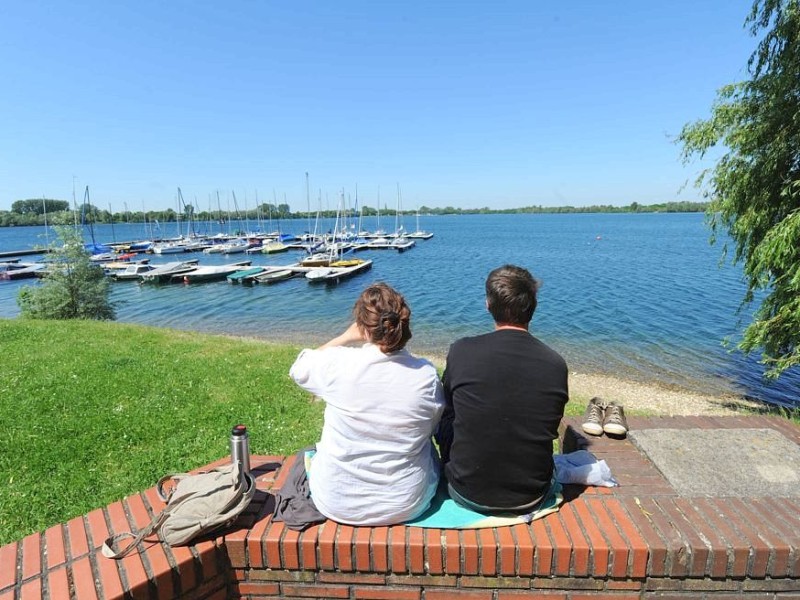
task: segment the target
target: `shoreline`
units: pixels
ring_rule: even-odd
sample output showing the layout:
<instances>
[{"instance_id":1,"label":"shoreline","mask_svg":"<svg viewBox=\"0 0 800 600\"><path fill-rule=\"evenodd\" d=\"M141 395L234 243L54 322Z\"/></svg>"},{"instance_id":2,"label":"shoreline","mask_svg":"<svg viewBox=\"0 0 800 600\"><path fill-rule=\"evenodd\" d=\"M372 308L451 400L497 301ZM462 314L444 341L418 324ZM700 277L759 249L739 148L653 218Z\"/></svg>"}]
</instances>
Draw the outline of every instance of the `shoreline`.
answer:
<instances>
[{"instance_id":1,"label":"shoreline","mask_svg":"<svg viewBox=\"0 0 800 600\"><path fill-rule=\"evenodd\" d=\"M650 415L671 416L718 416L767 411L774 407L770 404L749 400L737 394L718 394L702 393L652 382L643 382L607 374L569 371L569 384L570 402L578 401L584 403L597 396L607 401L612 400L622 405L625 409ZM445 356L437 353L419 353L441 370L445 364Z\"/></svg>"}]
</instances>

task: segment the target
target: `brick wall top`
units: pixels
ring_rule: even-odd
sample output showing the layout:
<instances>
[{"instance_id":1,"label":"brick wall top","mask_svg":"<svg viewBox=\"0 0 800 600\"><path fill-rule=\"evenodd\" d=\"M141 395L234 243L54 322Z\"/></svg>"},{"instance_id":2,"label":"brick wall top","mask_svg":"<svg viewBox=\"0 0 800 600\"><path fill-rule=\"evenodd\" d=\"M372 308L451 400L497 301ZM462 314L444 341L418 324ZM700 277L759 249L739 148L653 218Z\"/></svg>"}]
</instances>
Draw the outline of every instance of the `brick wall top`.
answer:
<instances>
[{"instance_id":1,"label":"brick wall top","mask_svg":"<svg viewBox=\"0 0 800 600\"><path fill-rule=\"evenodd\" d=\"M617 489L565 486L565 502L559 511L529 525L464 531L404 527L350 527L329 521L298 533L270 520L274 503L268 491L279 488L293 457L256 456L251 459L259 491L249 510L228 534L187 547L171 548L155 543L117 562L103 558L98 549L109 534L138 529L163 507L153 488L0 548L0 600L20 600L30 598L95 598L102 600L125 598L226 598L238 571L263 571L302 587L304 574L312 572L334 586L351 578L373 578L375 584L417 585L431 579L444 586L450 581L500 589L515 577L533 581L609 581L623 587L626 582L652 579L693 581L701 587L708 581L800 579L800 504L796 498L687 498L679 496L649 460L627 440L592 439L589 450L607 462L621 485ZM629 418L630 428L771 428L800 444L800 429L782 418L756 417L724 417ZM586 443L578 433L577 420L567 421L567 444Z\"/></svg>"}]
</instances>

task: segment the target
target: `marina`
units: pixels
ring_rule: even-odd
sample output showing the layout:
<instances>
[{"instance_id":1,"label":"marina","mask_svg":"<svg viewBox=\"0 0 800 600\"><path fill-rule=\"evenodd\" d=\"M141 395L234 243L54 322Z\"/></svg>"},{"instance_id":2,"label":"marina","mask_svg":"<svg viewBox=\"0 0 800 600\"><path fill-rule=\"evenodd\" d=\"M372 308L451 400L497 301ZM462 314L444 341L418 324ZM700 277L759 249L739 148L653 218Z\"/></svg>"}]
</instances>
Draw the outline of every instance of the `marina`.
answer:
<instances>
[{"instance_id":1,"label":"marina","mask_svg":"<svg viewBox=\"0 0 800 600\"><path fill-rule=\"evenodd\" d=\"M413 312L411 351L444 358L450 343L461 336L485 333L492 325L484 306L483 285L488 271L506 262L527 266L542 283L539 303L532 326L534 334L565 356L572 371L610 374L627 379L710 393L738 393L790 405L798 398L800 375L790 371L774 383L763 381L757 355L746 357L721 345L726 336L734 340L746 313L736 314L745 289L739 268L719 264L720 246L710 246L702 214L487 215L435 217L420 215L420 228L435 234L404 253L368 248L344 255L343 260L354 258L373 261L367 270L325 285L311 284L297 264L308 255L305 220L284 223L284 234L293 231L296 247L277 254L252 253L231 255L190 252L168 255L138 253L136 260L147 260L155 268L142 276L142 286L134 280L112 282L111 292L119 321L179 329L261 338L307 346L319 345L347 326L355 299L367 284L382 280L404 293ZM159 286L154 279L167 263L195 261L183 269L229 264L247 259L262 271L242 276L241 285L231 285L227 279L187 285L169 274ZM0 228L0 253L43 243L44 228ZM20 314L16 299L22 285L36 285L36 279L0 281L0 317L12 318ZM97 240L111 244L144 238L141 224L115 225L115 240L108 225L97 227ZM376 218L363 218L363 230L378 230ZM333 231L334 219L319 222L319 231Z\"/></svg>"}]
</instances>

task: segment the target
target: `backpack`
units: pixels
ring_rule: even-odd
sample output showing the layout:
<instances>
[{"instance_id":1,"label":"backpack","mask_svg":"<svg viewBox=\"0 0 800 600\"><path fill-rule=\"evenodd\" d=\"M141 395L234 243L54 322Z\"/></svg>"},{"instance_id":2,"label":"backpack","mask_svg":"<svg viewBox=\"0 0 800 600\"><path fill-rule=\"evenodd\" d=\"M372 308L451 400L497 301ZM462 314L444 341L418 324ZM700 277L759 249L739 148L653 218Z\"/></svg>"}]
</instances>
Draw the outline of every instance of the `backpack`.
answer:
<instances>
[{"instance_id":1,"label":"backpack","mask_svg":"<svg viewBox=\"0 0 800 600\"><path fill-rule=\"evenodd\" d=\"M242 473L241 463L237 463L196 474L178 474L162 477L156 487L158 495L167 505L150 523L136 534L125 532L110 537L103 543L102 552L106 558L120 559L130 553L145 538L156 535L166 544L172 546L188 544L196 538L230 525L249 504L255 493L256 487L254 478L248 473ZM124 538L132 538L128 545L119 550L115 550L115 545ZM168 492L164 492L163 486L168 480L177 483Z\"/></svg>"}]
</instances>

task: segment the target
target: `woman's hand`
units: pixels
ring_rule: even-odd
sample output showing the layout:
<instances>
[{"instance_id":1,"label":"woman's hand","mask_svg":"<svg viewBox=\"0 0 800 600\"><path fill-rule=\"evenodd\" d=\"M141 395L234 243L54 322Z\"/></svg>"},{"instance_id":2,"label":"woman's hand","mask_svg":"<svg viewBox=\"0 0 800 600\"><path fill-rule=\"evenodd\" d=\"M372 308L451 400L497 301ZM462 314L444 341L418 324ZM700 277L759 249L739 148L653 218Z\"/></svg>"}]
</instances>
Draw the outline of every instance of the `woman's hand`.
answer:
<instances>
[{"instance_id":1,"label":"woman's hand","mask_svg":"<svg viewBox=\"0 0 800 600\"><path fill-rule=\"evenodd\" d=\"M318 349L323 349L331 347L353 345L361 344L368 341L363 334L355 321L343 333L319 347Z\"/></svg>"}]
</instances>

